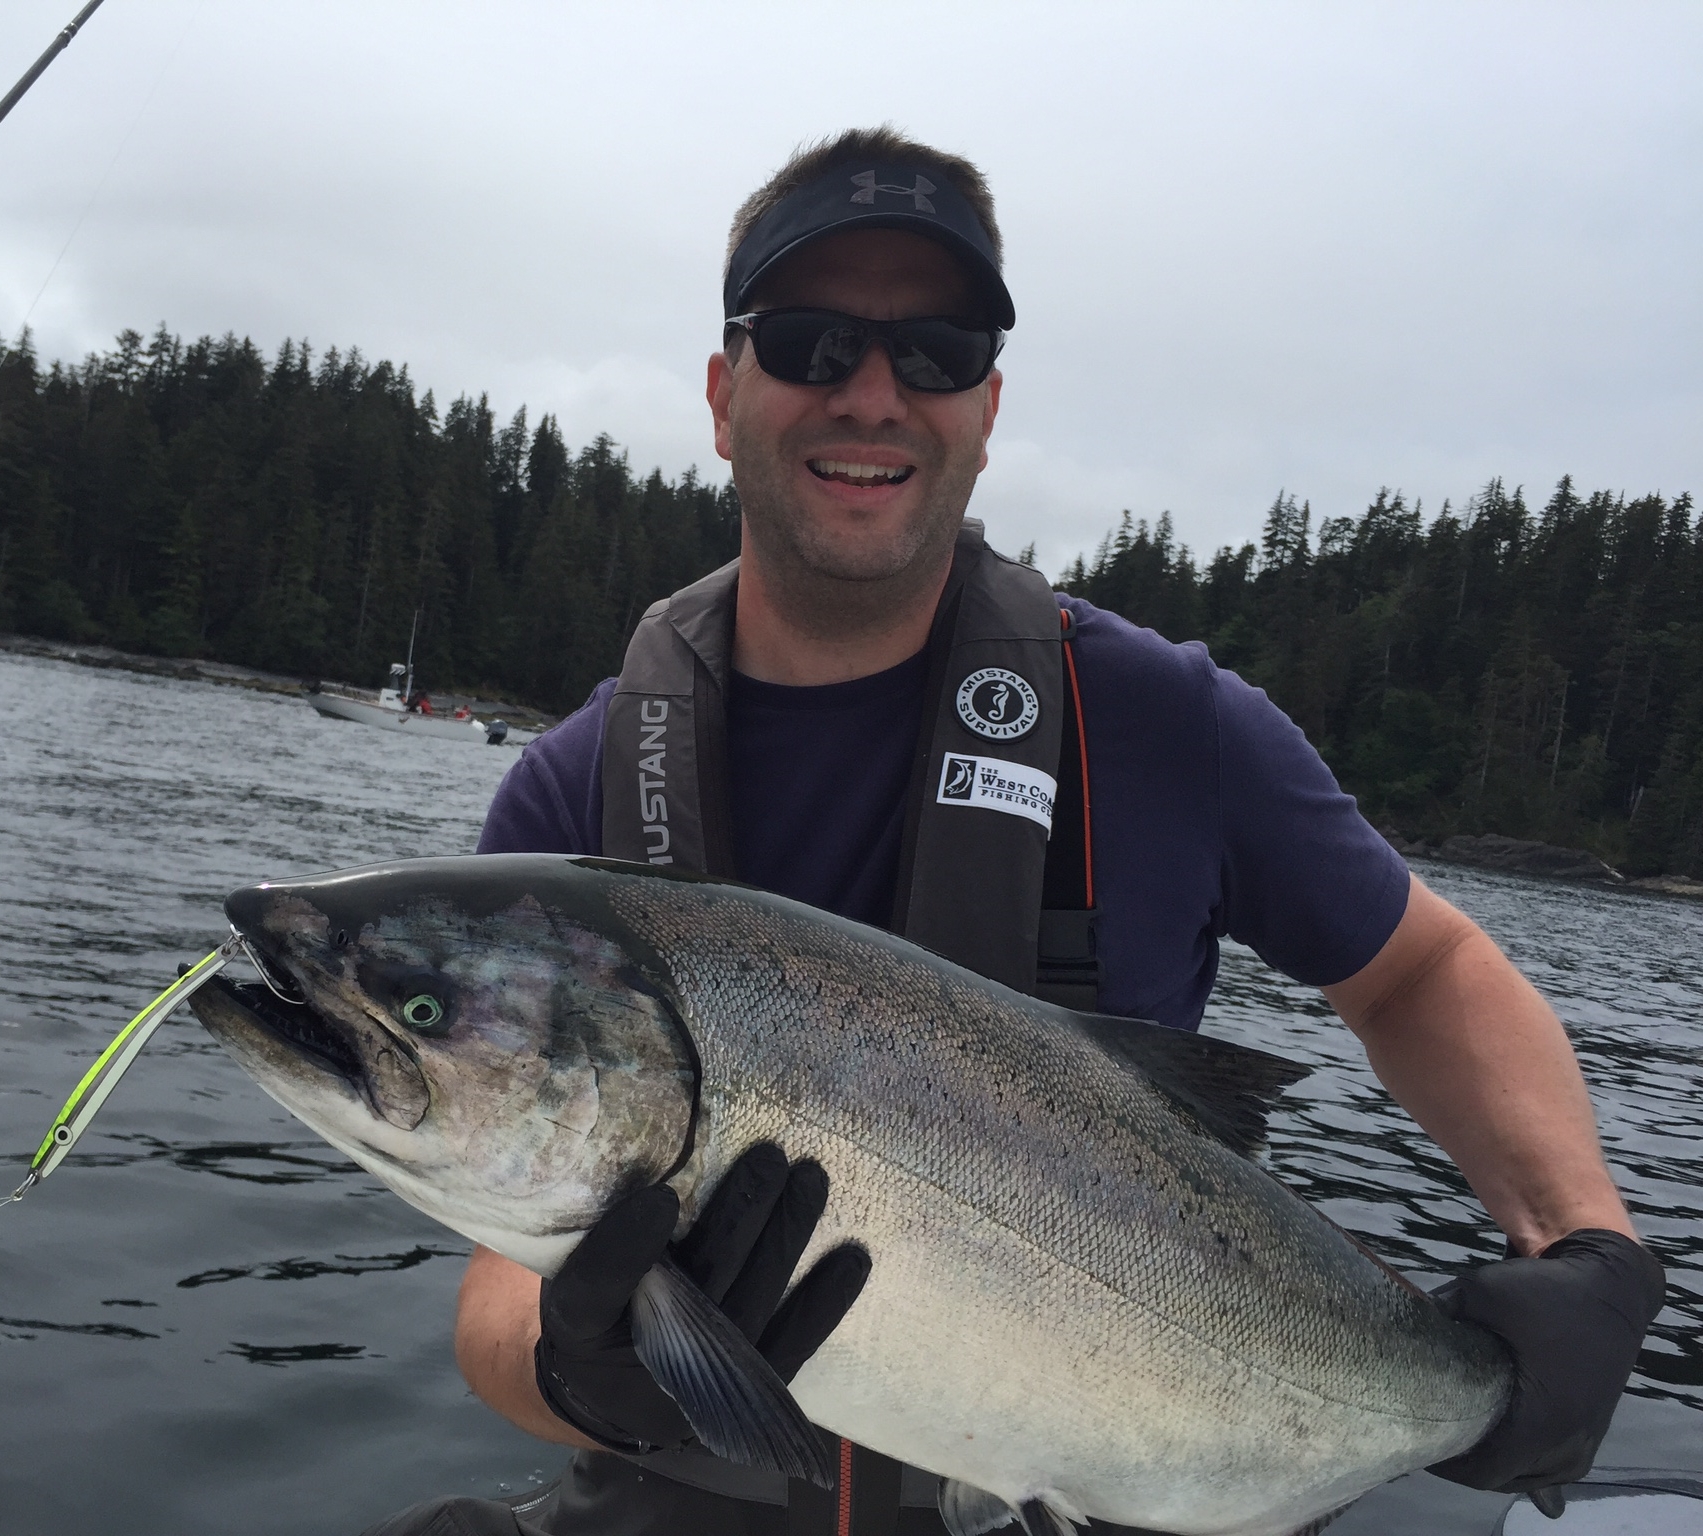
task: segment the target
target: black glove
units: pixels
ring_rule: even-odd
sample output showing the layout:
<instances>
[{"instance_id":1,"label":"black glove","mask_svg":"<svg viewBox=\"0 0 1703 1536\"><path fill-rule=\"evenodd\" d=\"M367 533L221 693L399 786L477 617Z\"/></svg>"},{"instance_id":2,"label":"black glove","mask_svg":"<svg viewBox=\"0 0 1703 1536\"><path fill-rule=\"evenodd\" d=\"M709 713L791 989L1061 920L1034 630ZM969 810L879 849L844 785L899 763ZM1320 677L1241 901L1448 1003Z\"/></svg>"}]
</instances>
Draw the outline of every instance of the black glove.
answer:
<instances>
[{"instance_id":1,"label":"black glove","mask_svg":"<svg viewBox=\"0 0 1703 1536\"><path fill-rule=\"evenodd\" d=\"M540 1298L541 1336L535 1350L535 1377L544 1400L559 1418L610 1449L633 1455L686 1443L693 1431L671 1398L658 1386L634 1352L628 1306L639 1280L666 1253L752 1341L781 1378L789 1382L848 1312L870 1271L869 1256L852 1244L824 1255L780 1306L791 1276L825 1208L829 1181L819 1165L805 1161L790 1167L778 1147L760 1143L734 1162L692 1229L672 1251L668 1243L678 1218L678 1200L666 1185L645 1188L617 1203L586 1234L556 1275L544 1281Z\"/></svg>"},{"instance_id":2,"label":"black glove","mask_svg":"<svg viewBox=\"0 0 1703 1536\"><path fill-rule=\"evenodd\" d=\"M1641 1245L1614 1231L1584 1228L1553 1243L1536 1258L1511 1258L1481 1266L1430 1293L1447 1316L1487 1328L1507 1345L1515 1367L1511 1400L1501 1419L1474 1448L1428 1469L1441 1477L1479 1489L1530 1493L1545 1513L1560 1514L1559 1500L1536 1497L1543 1490L1581 1479L1589 1470L1633 1367L1646 1330L1664 1303L1665 1277L1661 1264Z\"/></svg>"}]
</instances>

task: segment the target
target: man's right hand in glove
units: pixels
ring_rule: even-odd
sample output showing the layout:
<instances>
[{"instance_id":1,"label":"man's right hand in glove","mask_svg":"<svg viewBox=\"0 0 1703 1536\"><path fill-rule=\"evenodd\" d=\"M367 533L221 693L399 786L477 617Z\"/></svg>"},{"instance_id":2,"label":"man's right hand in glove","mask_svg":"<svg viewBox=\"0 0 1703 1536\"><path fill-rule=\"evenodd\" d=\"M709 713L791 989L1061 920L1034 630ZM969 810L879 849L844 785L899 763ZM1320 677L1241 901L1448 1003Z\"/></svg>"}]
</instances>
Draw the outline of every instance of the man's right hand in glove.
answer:
<instances>
[{"instance_id":1,"label":"man's right hand in glove","mask_svg":"<svg viewBox=\"0 0 1703 1536\"><path fill-rule=\"evenodd\" d=\"M634 1354L627 1324L629 1300L640 1279L665 1252L751 1338L783 1379L790 1379L850 1309L868 1272L868 1256L853 1246L826 1254L779 1305L827 1200L827 1178L814 1163L792 1166L772 1145L752 1148L732 1166L686 1237L670 1247L678 1209L672 1192L661 1186L639 1191L611 1209L584 1237L557 1275L545 1281L487 1249L476 1252L463 1285L457 1328L457 1360L476 1395L521 1427L546 1440L625 1451L684 1443L691 1430Z\"/></svg>"}]
</instances>

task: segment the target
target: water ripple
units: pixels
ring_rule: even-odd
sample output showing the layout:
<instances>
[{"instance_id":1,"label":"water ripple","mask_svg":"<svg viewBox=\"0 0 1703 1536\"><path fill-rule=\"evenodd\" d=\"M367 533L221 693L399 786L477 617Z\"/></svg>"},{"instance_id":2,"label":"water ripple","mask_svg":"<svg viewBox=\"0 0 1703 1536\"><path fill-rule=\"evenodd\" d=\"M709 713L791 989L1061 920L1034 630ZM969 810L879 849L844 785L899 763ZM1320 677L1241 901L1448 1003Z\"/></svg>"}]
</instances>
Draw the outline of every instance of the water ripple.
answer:
<instances>
[{"instance_id":1,"label":"water ripple","mask_svg":"<svg viewBox=\"0 0 1703 1536\"><path fill-rule=\"evenodd\" d=\"M1629 1391L1703 1409L1703 1146L1703 906L1426 864L1421 877L1483 925L1551 1000L1575 1046L1597 1110L1605 1153L1641 1233L1668 1270L1668 1305L1657 1319ZM1310 1063L1316 1071L1288 1092L1272 1123L1272 1170L1393 1264L1424 1284L1504 1253L1504 1240L1452 1165L1378 1084L1353 1036L1331 1016L1318 993L1269 971L1250 950L1226 944L1219 984L1206 1016L1209 1031Z\"/></svg>"},{"instance_id":2,"label":"water ripple","mask_svg":"<svg viewBox=\"0 0 1703 1536\"><path fill-rule=\"evenodd\" d=\"M453 1367L449 1331L464 1245L397 1200L263 1096L186 1015L167 1023L51 1187L8 1211L0 1228L1 1504L7 1529L102 1533L120 1508L131 1536L220 1536L237 1504L246 1536L349 1532L434 1492L492 1493L538 1481L539 1445L474 1402ZM301 700L0 654L0 716L53 727L0 734L0 1160L24 1163L63 1096L113 1034L182 962L203 956L223 932L223 895L251 881L418 854L468 851L511 751L407 739L317 718ZM1703 1033L1703 906L1436 868L1424 877L1485 925L1560 1010L1592 1084L1606 1149L1642 1229L1669 1268L1670 1294L1632 1386L1640 1431L1695 1445L1694 1410L1703 1405ZM1315 1066L1274 1117L1272 1167L1388 1260L1426 1284L1502 1253L1502 1240L1453 1168L1390 1100L1316 990L1296 986L1230 946L1208 1027ZM1422 1479L1404 1479L1388 1497L1439 1507ZM1463 1531L1463 1524L1421 1519L1398 1530Z\"/></svg>"},{"instance_id":3,"label":"water ripple","mask_svg":"<svg viewBox=\"0 0 1703 1536\"><path fill-rule=\"evenodd\" d=\"M188 1276L176 1282L179 1289L193 1289L206 1285L251 1279L270 1281L310 1280L327 1275L351 1276L411 1269L435 1258L468 1258L472 1246L430 1246L417 1244L405 1252L360 1257L337 1254L327 1261L300 1256L248 1266L212 1269Z\"/></svg>"}]
</instances>

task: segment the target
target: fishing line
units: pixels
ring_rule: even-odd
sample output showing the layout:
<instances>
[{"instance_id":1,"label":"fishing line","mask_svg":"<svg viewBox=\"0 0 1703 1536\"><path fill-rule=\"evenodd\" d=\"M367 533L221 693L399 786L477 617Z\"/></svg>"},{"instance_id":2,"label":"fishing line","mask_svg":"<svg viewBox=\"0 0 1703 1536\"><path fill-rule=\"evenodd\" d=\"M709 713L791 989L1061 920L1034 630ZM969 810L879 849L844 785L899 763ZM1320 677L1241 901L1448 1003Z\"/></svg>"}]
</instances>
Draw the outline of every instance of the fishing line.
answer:
<instances>
[{"instance_id":1,"label":"fishing line","mask_svg":"<svg viewBox=\"0 0 1703 1536\"><path fill-rule=\"evenodd\" d=\"M47 1178L71 1151L115 1087L140 1054L147 1042L177 1007L240 954L247 952L246 942L234 931L218 948L189 968L135 1016L99 1055L61 1109L33 1157L25 1180L10 1196L0 1200L0 1207L18 1201L33 1187Z\"/></svg>"},{"instance_id":2,"label":"fishing line","mask_svg":"<svg viewBox=\"0 0 1703 1536\"><path fill-rule=\"evenodd\" d=\"M171 66L175 61L189 32L205 6L205 0L198 0L176 41L166 55L149 90L120 141L112 158L85 204L44 280L21 321L18 334L22 338L39 303L86 219L105 187L131 138L151 103ZM0 362L4 362L15 349L0 342Z\"/></svg>"}]
</instances>

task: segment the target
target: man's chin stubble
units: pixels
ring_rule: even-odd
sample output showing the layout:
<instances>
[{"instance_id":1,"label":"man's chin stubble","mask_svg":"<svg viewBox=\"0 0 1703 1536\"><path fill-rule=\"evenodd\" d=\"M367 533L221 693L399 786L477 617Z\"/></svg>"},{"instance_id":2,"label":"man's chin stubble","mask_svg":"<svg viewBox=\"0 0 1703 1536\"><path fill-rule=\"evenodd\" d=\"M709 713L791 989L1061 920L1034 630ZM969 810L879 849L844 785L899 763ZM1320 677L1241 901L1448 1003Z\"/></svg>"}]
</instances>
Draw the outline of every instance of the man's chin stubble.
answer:
<instances>
[{"instance_id":1,"label":"man's chin stubble","mask_svg":"<svg viewBox=\"0 0 1703 1536\"><path fill-rule=\"evenodd\" d=\"M817 639L848 639L884 628L933 589L950 554L938 554L924 530L907 529L898 541L860 550L847 549L795 524L776 526L747 514L752 550L762 561L769 598L796 630Z\"/></svg>"},{"instance_id":2,"label":"man's chin stubble","mask_svg":"<svg viewBox=\"0 0 1703 1536\"><path fill-rule=\"evenodd\" d=\"M744 499L748 536L764 567L771 599L794 627L817 638L846 638L883 628L917 602L932 599L950 559L963 511L948 498L945 510L934 510L885 539L839 541L822 535L800 508L768 501L760 487Z\"/></svg>"},{"instance_id":3,"label":"man's chin stubble","mask_svg":"<svg viewBox=\"0 0 1703 1536\"><path fill-rule=\"evenodd\" d=\"M903 579L921 558L926 564L931 544L937 544L933 521L910 524L885 537L859 538L855 533L841 539L825 534L795 509L787 510L773 540L761 540L766 558L778 555L793 569L807 571L821 580L852 585L881 584Z\"/></svg>"}]
</instances>

